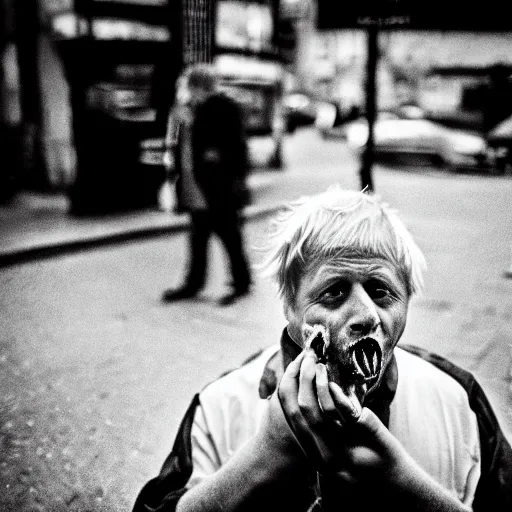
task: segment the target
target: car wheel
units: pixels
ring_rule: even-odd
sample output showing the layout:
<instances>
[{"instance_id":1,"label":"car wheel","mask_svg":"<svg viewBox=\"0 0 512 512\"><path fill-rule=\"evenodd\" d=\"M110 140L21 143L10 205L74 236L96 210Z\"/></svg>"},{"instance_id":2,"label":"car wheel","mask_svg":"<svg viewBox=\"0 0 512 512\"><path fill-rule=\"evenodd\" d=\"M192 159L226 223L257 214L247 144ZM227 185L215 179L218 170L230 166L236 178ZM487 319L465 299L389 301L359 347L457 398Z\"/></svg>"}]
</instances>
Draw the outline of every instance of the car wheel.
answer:
<instances>
[{"instance_id":1,"label":"car wheel","mask_svg":"<svg viewBox=\"0 0 512 512\"><path fill-rule=\"evenodd\" d=\"M496 160L495 164L493 167L493 173L499 175L503 175L510 174L512 171L512 163L506 160L501 158Z\"/></svg>"},{"instance_id":2,"label":"car wheel","mask_svg":"<svg viewBox=\"0 0 512 512\"><path fill-rule=\"evenodd\" d=\"M444 168L448 167L447 162L443 159L441 155L435 154L437 155L434 155L430 156L429 160L431 165L437 168Z\"/></svg>"}]
</instances>

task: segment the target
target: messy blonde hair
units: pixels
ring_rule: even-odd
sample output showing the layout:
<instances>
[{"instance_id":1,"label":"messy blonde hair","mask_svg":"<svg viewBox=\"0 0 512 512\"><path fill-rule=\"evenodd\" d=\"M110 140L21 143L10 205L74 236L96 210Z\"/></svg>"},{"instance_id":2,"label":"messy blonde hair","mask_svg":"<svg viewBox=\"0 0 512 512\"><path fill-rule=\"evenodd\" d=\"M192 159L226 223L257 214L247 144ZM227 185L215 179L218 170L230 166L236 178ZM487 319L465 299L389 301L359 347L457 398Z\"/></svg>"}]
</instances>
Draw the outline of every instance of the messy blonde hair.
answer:
<instances>
[{"instance_id":1,"label":"messy blonde hair","mask_svg":"<svg viewBox=\"0 0 512 512\"><path fill-rule=\"evenodd\" d=\"M267 249L268 255L261 267L264 274L273 276L278 286L280 295L287 306L294 306L294 299L301 280L308 270L321 262L341 258L379 258L390 262L398 272L404 283L410 296L421 291L423 284L423 271L426 266L424 256L396 212L383 203L377 195L342 189L337 183L318 195L307 197L303 197L291 203L278 214L270 226L270 241Z\"/></svg>"}]
</instances>

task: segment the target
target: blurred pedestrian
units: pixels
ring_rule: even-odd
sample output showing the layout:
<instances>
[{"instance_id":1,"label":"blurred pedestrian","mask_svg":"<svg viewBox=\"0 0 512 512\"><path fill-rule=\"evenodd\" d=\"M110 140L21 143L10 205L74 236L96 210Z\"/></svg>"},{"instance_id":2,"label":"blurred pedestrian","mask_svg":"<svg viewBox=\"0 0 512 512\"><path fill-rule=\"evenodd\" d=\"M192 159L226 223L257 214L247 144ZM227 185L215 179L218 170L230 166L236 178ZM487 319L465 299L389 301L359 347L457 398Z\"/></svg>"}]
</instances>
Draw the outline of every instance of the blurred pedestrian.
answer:
<instances>
[{"instance_id":1,"label":"blurred pedestrian","mask_svg":"<svg viewBox=\"0 0 512 512\"><path fill-rule=\"evenodd\" d=\"M195 395L180 425L174 445L158 476L149 481L139 493L133 512L154 511L342 511L373 511L386 508L403 511L503 512L512 510L512 452L485 394L473 375L438 355L411 345L398 344L404 332L411 298L421 289L425 257L396 213L374 195L334 187L317 196L297 201L279 215L267 268L277 281L288 323L277 343L257 353L239 368L224 374Z\"/></svg>"},{"instance_id":2,"label":"blurred pedestrian","mask_svg":"<svg viewBox=\"0 0 512 512\"><path fill-rule=\"evenodd\" d=\"M236 102L218 90L218 78L211 64L196 64L187 69L178 82L177 99L176 105L172 110L166 139L170 146L166 156L167 165L174 164L178 210L190 212L189 248L190 260L188 271L183 284L177 288L166 290L163 295L164 303L195 297L205 285L207 270L207 258L208 242L212 233L216 234L226 249L232 277L231 289L219 302L223 305L228 305L250 292L251 274L244 248L240 211L249 201L249 192L246 181L248 168L246 139L241 109Z\"/></svg>"}]
</instances>

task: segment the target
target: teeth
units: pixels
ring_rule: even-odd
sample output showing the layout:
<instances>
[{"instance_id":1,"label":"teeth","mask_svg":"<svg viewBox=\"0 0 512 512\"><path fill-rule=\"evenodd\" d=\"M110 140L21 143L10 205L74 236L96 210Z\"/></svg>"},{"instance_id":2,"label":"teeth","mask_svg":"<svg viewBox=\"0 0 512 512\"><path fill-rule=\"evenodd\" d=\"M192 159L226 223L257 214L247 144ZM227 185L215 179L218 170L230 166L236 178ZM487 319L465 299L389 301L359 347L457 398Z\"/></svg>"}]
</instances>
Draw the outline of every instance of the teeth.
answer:
<instances>
[{"instance_id":1,"label":"teeth","mask_svg":"<svg viewBox=\"0 0 512 512\"><path fill-rule=\"evenodd\" d=\"M372 374L372 370L370 367L370 365L367 357L366 352L363 351L363 361L365 365L367 372L367 374Z\"/></svg>"},{"instance_id":2,"label":"teeth","mask_svg":"<svg viewBox=\"0 0 512 512\"><path fill-rule=\"evenodd\" d=\"M361 340L361 342L356 344L353 348L351 355L354 370L356 374L361 376L365 379L371 379L378 375L380 371L380 350L377 344L372 340Z\"/></svg>"},{"instance_id":3,"label":"teeth","mask_svg":"<svg viewBox=\"0 0 512 512\"><path fill-rule=\"evenodd\" d=\"M361 368L357 359L356 351L354 350L352 354L352 357L353 363L357 373L364 376L364 373Z\"/></svg>"}]
</instances>

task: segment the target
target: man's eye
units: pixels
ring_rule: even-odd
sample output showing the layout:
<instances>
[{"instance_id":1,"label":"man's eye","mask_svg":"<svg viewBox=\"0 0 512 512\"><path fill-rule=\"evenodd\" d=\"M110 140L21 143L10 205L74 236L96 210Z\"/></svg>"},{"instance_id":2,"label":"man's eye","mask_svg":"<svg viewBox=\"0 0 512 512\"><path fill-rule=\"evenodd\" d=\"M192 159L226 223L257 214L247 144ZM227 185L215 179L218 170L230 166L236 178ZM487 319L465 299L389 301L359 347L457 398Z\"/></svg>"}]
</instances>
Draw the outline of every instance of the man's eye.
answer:
<instances>
[{"instance_id":1,"label":"man's eye","mask_svg":"<svg viewBox=\"0 0 512 512\"><path fill-rule=\"evenodd\" d=\"M349 285L346 283L340 282L331 286L324 291L321 295L321 300L328 302L333 302L342 298L346 296L349 291Z\"/></svg>"},{"instance_id":2,"label":"man's eye","mask_svg":"<svg viewBox=\"0 0 512 512\"><path fill-rule=\"evenodd\" d=\"M365 287L369 296L374 300L383 300L390 299L394 296L392 292L387 285L379 281L370 281L366 283Z\"/></svg>"}]
</instances>

